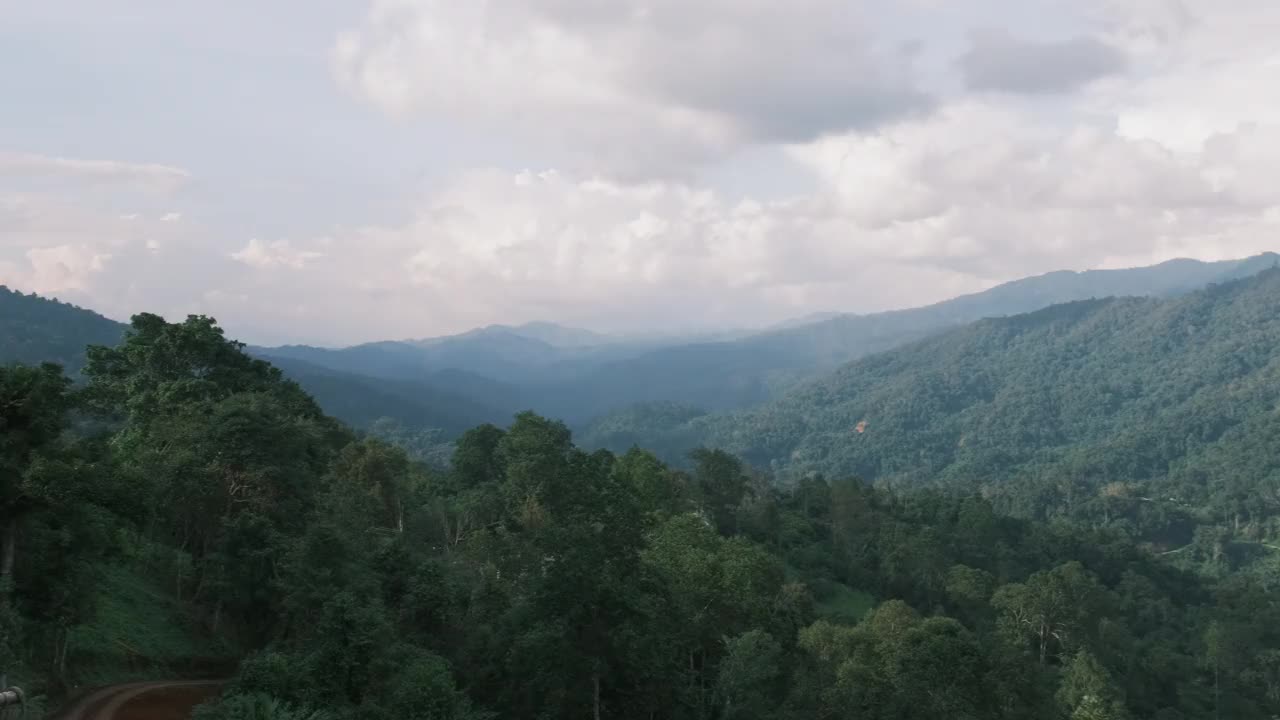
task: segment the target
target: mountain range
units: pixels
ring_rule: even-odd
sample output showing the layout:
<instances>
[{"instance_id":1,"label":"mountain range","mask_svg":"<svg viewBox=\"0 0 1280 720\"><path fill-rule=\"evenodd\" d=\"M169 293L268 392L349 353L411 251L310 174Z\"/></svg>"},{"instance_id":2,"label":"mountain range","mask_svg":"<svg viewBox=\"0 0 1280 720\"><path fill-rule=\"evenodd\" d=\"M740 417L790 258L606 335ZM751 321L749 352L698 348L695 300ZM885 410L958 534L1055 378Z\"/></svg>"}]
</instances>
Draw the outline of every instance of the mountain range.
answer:
<instances>
[{"instance_id":1,"label":"mountain range","mask_svg":"<svg viewBox=\"0 0 1280 720\"><path fill-rule=\"evenodd\" d=\"M673 458L701 445L723 448L791 480L816 472L834 477L857 476L892 486L966 483L1000 485L1031 477L1076 475L1100 482L1109 478L1156 479L1175 484L1192 475L1208 485L1229 484L1255 471L1280 481L1280 271L1268 269L1256 276L1219 284L1175 298L1111 298L1063 303L1024 315L988 319L852 363L759 407L728 414L684 413L660 405L649 412L626 411L593 426L582 442L622 449L634 443L661 449ZM1250 459L1238 465L1222 464L1223 455ZM630 430L621 441L608 435Z\"/></svg>"},{"instance_id":2,"label":"mountain range","mask_svg":"<svg viewBox=\"0 0 1280 720\"><path fill-rule=\"evenodd\" d=\"M1245 259L1211 263L1180 259L1145 268L1054 273L1023 279L926 307L865 315L821 313L754 333L732 330L708 338L615 336L548 323L494 325L447 337L370 343L335 349L299 345L249 348L252 353L274 363L314 395L330 413L360 428L386 416L407 427L436 428L450 436L481 422L503 423L519 410L533 409L586 429L585 440L603 445L670 432L700 415L755 408L770 402L782 402L851 361L913 343L982 319L1028 313L1059 303L1116 296L1173 297L1213 284L1250 276L1275 265L1280 256L1269 253ZM124 334L124 325L87 310L7 289L0 292L0 362L58 361L77 372L86 343L113 344Z\"/></svg>"}]
</instances>

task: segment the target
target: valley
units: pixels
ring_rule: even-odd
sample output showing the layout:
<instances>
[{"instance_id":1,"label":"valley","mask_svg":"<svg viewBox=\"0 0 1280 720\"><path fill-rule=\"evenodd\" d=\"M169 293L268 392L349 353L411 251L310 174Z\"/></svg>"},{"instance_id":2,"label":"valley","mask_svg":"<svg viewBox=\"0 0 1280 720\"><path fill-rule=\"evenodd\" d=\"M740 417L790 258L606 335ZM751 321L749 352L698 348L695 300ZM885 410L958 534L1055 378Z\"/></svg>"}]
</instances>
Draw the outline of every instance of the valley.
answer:
<instances>
[{"instance_id":1,"label":"valley","mask_svg":"<svg viewBox=\"0 0 1280 720\"><path fill-rule=\"evenodd\" d=\"M173 699L161 692L101 696L120 720L207 699L191 716L199 720L397 718L565 717L798 718L857 716L877 719L1268 717L1279 710L1280 602L1280 272L1272 255L1223 264L1176 263L1136 270L1039 276L927 308L866 317L841 315L715 342L630 341L547 325L490 328L456 337L343 348L245 348L208 317L173 322L142 312L127 327L82 309L8 291L0 296L0 410L6 569L0 579L0 660L46 709L84 686L199 676L199 667L237 667L219 693Z\"/></svg>"}]
</instances>

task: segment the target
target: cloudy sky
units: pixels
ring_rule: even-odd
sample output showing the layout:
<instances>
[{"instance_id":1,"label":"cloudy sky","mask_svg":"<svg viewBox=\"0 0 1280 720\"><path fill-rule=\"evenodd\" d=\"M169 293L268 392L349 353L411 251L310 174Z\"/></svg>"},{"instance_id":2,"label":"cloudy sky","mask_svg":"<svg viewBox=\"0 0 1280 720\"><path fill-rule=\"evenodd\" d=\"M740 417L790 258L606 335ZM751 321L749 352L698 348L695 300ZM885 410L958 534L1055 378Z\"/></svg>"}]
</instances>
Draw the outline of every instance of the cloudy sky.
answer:
<instances>
[{"instance_id":1,"label":"cloudy sky","mask_svg":"<svg viewBox=\"0 0 1280 720\"><path fill-rule=\"evenodd\" d=\"M213 314L236 336L255 342L344 343L441 334L490 323L546 319L611 331L758 325L826 309L863 312L922 304L1050 270L1143 265L1176 257L1224 259L1280 248L1280 48L1280 3L1270 0L445 0L230 0L184 4L165 0L0 0L0 284L60 297L122 319L137 311Z\"/></svg>"}]
</instances>

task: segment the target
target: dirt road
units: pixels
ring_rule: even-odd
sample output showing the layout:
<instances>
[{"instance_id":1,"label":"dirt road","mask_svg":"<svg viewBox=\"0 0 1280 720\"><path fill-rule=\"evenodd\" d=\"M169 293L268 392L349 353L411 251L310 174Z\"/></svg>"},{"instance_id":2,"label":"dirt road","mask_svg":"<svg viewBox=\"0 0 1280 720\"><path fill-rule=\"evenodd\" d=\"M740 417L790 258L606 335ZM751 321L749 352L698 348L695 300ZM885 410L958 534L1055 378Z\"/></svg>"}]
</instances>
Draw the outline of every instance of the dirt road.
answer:
<instances>
[{"instance_id":1,"label":"dirt road","mask_svg":"<svg viewBox=\"0 0 1280 720\"><path fill-rule=\"evenodd\" d=\"M187 720L193 708L217 693L223 681L173 681L169 682L145 682L114 686L97 690L82 698L73 705L56 716L56 720Z\"/></svg>"}]
</instances>

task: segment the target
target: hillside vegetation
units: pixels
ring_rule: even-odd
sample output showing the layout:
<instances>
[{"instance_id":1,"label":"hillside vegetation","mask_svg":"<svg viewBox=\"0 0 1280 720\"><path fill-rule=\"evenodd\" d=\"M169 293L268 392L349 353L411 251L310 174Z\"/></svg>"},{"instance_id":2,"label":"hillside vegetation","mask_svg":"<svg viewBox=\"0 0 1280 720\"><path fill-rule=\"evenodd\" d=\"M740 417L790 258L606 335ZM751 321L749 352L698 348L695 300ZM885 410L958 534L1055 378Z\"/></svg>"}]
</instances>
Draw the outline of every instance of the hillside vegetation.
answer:
<instances>
[{"instance_id":1,"label":"hillside vegetation","mask_svg":"<svg viewBox=\"0 0 1280 720\"><path fill-rule=\"evenodd\" d=\"M451 439L476 424L503 421L521 407L514 389L464 372L446 372L424 379L395 378L352 373L291 358L275 358L275 364L317 398L326 412L357 428L367 428L383 418L420 431L433 430L443 439ZM0 285L0 364L53 362L63 366L71 377L81 381L80 371L86 363L85 348L90 345L116 345L129 327L86 309L42 297L14 292Z\"/></svg>"},{"instance_id":2,"label":"hillside vegetation","mask_svg":"<svg viewBox=\"0 0 1280 720\"><path fill-rule=\"evenodd\" d=\"M803 381L819 377L852 360L894 348L984 318L1025 313L1063 302L1113 296L1172 296L1196 290L1210 283L1250 276L1275 265L1279 255L1263 254L1252 258L1215 263L1180 260L1140 269L1052 273L1000 285L995 288L922 308L864 315L847 314L730 340L690 342L609 338L569 329L548 330L546 326L494 327L425 342L375 343L337 350L300 347L255 349L264 358L288 357L350 373L430 382L443 369L463 370L507 386L503 395L477 394L469 396L487 405L501 408L503 397L516 401L506 409L532 408L576 426L635 404L676 402L706 411L748 408L775 398Z\"/></svg>"},{"instance_id":3,"label":"hillside vegetation","mask_svg":"<svg viewBox=\"0 0 1280 720\"><path fill-rule=\"evenodd\" d=\"M460 437L449 470L432 472L380 441L355 438L277 370L248 356L205 317L174 324L140 314L122 346L90 350L86 389L74 391L56 366L0 368L0 457L6 564L0 577L0 665L40 680L50 693L92 658L99 641L67 643L68 628L109 622L140 588L130 576L166 582L206 630L250 650L225 696L198 712L203 720L545 717L767 719L856 717L878 719L1270 717L1280 710L1280 604L1260 579L1238 574L1216 578L1179 571L1113 531L1003 517L978 495L898 494L851 479L805 478L783 491L721 451L696 450L685 473L642 451L589 453L576 447L564 424L524 412L506 429L481 425ZM83 437L67 432L70 414L88 412L114 419L107 435ZM164 632L137 632L161 653L173 646ZM174 622L160 612L144 623Z\"/></svg>"},{"instance_id":4,"label":"hillside vegetation","mask_svg":"<svg viewBox=\"0 0 1280 720\"><path fill-rule=\"evenodd\" d=\"M1280 270L1269 270L1254 278L1224 284L1176 299L1107 299L1064 304L1026 315L984 321L911 346L856 362L751 412L684 419L660 429L651 418L629 431L623 422L601 427L596 436L656 447L675 459L699 444L724 448L790 482L816 472L832 477L858 476L898 490L929 486L985 493L1004 511L1031 518L1068 517L1106 525L1171 546L1189 543L1195 525L1223 526L1239 541L1266 542L1280 534L1275 518L1280 514Z\"/></svg>"},{"instance_id":5,"label":"hillside vegetation","mask_svg":"<svg viewBox=\"0 0 1280 720\"><path fill-rule=\"evenodd\" d=\"M38 364L42 362L55 362L65 367L69 374L76 375L84 364L86 346L93 344L115 345L123 337L126 326L91 311L63 302L25 294L0 285L0 364L9 363Z\"/></svg>"},{"instance_id":6,"label":"hillside vegetation","mask_svg":"<svg viewBox=\"0 0 1280 720\"><path fill-rule=\"evenodd\" d=\"M923 308L865 315L822 314L759 333L725 333L727 339L696 341L679 337L627 338L544 323L480 328L460 335L413 341L385 341L338 349L297 346L249 349L250 353L274 363L316 397L326 412L356 427L367 428L386 417L412 431L450 439L479 422L503 422L515 412L529 408L584 429L589 443L611 443L589 424L614 412L633 413L633 405L674 403L703 412L751 408L777 398L806 381L823 376L846 362L904 345L982 318L1027 312L1061 302L1107 296L1170 296L1192 291L1212 282L1248 276L1275 264L1277 256L1266 254L1241 260L1211 263L1184 260L1138 269L1055 273L1028 278ZM0 362L59 362L74 376L84 363L83 345L117 342L125 326L86 310L0 289ZM604 419L616 428L620 420Z\"/></svg>"}]
</instances>

